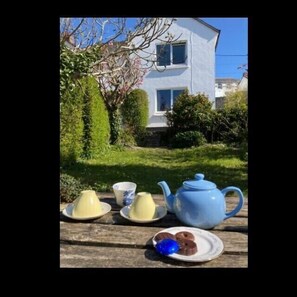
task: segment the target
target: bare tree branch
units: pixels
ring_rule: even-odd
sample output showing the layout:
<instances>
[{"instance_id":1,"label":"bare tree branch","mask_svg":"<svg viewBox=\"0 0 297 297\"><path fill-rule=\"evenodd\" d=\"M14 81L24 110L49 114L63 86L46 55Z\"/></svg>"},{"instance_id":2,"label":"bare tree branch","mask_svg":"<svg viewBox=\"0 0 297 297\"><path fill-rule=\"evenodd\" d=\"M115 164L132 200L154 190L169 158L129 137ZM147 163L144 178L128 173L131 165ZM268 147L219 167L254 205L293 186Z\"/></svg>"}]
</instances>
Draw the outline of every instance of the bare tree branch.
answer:
<instances>
[{"instance_id":1,"label":"bare tree branch","mask_svg":"<svg viewBox=\"0 0 297 297\"><path fill-rule=\"evenodd\" d=\"M175 20L174 18L138 18L132 32L127 26L127 18L84 18L80 19L72 18L63 18L60 25L61 30L61 34L67 33L68 38L75 35L76 45L72 50L76 52L83 51L95 46L98 52L98 59L90 66L94 69L90 71L96 76L105 75L106 71L101 73L96 70L96 66L115 56L121 56L125 53L134 54L144 61L143 65L147 68L155 67L158 70L163 70L156 67L157 54L154 51L150 52L146 50L153 41L157 40L165 44L176 41L180 36L176 38L167 31ZM113 51L106 51L106 46L113 44ZM121 66L119 66L110 71L118 71Z\"/></svg>"}]
</instances>

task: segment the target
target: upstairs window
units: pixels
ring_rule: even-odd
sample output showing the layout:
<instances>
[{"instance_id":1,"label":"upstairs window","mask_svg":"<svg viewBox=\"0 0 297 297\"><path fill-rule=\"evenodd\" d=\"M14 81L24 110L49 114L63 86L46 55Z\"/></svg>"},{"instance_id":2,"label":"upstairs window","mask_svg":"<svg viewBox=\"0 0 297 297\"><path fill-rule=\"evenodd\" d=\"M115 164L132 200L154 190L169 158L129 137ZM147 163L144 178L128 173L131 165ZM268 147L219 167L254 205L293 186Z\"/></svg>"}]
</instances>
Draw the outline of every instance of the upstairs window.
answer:
<instances>
[{"instance_id":1,"label":"upstairs window","mask_svg":"<svg viewBox=\"0 0 297 297\"><path fill-rule=\"evenodd\" d=\"M160 66L164 66L180 64L185 64L186 62L186 42L179 42L181 43L177 43L162 45L157 45L157 65Z\"/></svg>"},{"instance_id":2,"label":"upstairs window","mask_svg":"<svg viewBox=\"0 0 297 297\"><path fill-rule=\"evenodd\" d=\"M160 66L170 65L170 45L157 45L157 65Z\"/></svg>"}]
</instances>

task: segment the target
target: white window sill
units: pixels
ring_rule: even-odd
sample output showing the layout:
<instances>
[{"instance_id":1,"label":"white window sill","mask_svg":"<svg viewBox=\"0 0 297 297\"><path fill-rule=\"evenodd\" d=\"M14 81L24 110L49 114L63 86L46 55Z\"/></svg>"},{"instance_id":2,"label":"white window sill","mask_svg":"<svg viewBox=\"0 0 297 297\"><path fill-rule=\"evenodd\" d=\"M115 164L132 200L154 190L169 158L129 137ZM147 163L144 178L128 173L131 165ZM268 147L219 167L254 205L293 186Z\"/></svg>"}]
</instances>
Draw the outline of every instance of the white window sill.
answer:
<instances>
[{"instance_id":1,"label":"white window sill","mask_svg":"<svg viewBox=\"0 0 297 297\"><path fill-rule=\"evenodd\" d=\"M155 111L154 116L165 116L166 112L167 111L163 111L161 112L156 112ZM170 112L171 113L172 113L172 109L168 111Z\"/></svg>"},{"instance_id":2,"label":"white window sill","mask_svg":"<svg viewBox=\"0 0 297 297\"><path fill-rule=\"evenodd\" d=\"M175 69L185 69L190 68L190 66L185 64L178 64L176 65L169 65L165 67L166 66L156 66L156 68L151 68L151 70L157 71L161 71Z\"/></svg>"}]
</instances>

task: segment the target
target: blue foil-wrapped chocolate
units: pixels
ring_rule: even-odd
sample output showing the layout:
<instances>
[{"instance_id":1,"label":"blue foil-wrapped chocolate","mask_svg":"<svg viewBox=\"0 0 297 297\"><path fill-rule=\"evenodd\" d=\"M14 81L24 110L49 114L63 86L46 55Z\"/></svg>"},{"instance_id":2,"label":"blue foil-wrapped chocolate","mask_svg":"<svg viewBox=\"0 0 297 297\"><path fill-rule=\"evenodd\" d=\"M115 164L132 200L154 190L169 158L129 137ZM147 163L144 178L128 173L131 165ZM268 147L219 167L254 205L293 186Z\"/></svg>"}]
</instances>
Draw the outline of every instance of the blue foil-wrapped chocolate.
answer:
<instances>
[{"instance_id":1,"label":"blue foil-wrapped chocolate","mask_svg":"<svg viewBox=\"0 0 297 297\"><path fill-rule=\"evenodd\" d=\"M172 239L168 238L164 239L159 241L158 242L155 247L158 253L159 253L163 255L167 255L175 253L179 250L179 246L178 242Z\"/></svg>"}]
</instances>

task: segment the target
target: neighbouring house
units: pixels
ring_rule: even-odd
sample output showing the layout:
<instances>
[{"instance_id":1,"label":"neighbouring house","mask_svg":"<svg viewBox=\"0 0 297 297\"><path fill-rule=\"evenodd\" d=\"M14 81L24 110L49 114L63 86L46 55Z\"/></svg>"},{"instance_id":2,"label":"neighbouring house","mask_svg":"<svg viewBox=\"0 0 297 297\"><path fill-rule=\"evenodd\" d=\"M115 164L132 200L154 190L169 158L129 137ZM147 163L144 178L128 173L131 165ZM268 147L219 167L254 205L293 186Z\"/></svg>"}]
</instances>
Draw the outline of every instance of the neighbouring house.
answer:
<instances>
[{"instance_id":1,"label":"neighbouring house","mask_svg":"<svg viewBox=\"0 0 297 297\"><path fill-rule=\"evenodd\" d=\"M218 42L220 31L198 18L176 18L176 20L170 27L169 32L176 36L180 36L176 42L164 45L157 40L151 43L146 52L153 52L157 55L156 68L151 68L144 78L143 84L139 87L147 92L149 99L149 123L147 128L159 129L167 127L167 121L164 115L167 109L171 109L176 98L184 89L188 88L190 94L205 93L211 102L215 102L215 53Z\"/></svg>"},{"instance_id":2,"label":"neighbouring house","mask_svg":"<svg viewBox=\"0 0 297 297\"><path fill-rule=\"evenodd\" d=\"M216 78L215 81L215 108L219 108L223 107L224 103L224 100L226 96L226 92L232 92L237 91L239 82L239 79L229 78Z\"/></svg>"},{"instance_id":3,"label":"neighbouring house","mask_svg":"<svg viewBox=\"0 0 297 297\"><path fill-rule=\"evenodd\" d=\"M226 98L226 93L230 92L241 91L246 91L247 93L248 85L248 72L245 72L240 80L239 79L229 78L216 78L215 89L215 108L221 108L224 106L225 96Z\"/></svg>"},{"instance_id":4,"label":"neighbouring house","mask_svg":"<svg viewBox=\"0 0 297 297\"><path fill-rule=\"evenodd\" d=\"M248 72L245 72L242 77L238 85L238 90L243 91L248 91Z\"/></svg>"}]
</instances>

